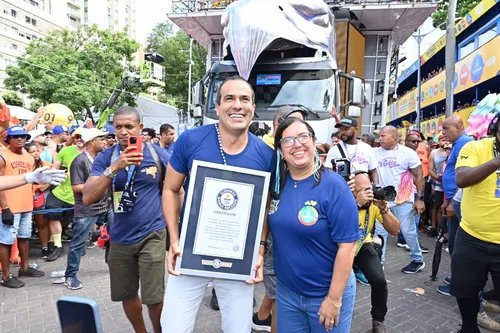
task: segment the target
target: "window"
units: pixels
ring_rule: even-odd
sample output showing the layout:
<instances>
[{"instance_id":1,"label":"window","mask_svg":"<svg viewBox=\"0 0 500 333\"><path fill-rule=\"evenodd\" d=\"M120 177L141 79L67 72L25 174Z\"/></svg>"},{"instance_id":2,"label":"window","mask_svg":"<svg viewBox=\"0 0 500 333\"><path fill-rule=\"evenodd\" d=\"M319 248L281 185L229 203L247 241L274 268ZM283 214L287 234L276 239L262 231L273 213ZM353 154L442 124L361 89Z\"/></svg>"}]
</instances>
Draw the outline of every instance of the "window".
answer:
<instances>
[{"instance_id":1,"label":"window","mask_svg":"<svg viewBox=\"0 0 500 333\"><path fill-rule=\"evenodd\" d=\"M465 57L469 54L473 52L475 48L475 42L473 38L472 40L460 47L460 59L464 58Z\"/></svg>"},{"instance_id":2,"label":"window","mask_svg":"<svg viewBox=\"0 0 500 333\"><path fill-rule=\"evenodd\" d=\"M23 33L19 33L19 36L23 38L25 38L25 35Z\"/></svg>"},{"instance_id":3,"label":"window","mask_svg":"<svg viewBox=\"0 0 500 333\"><path fill-rule=\"evenodd\" d=\"M30 17L29 16L25 16L25 21L27 24L31 24L32 21Z\"/></svg>"},{"instance_id":4,"label":"window","mask_svg":"<svg viewBox=\"0 0 500 333\"><path fill-rule=\"evenodd\" d=\"M35 35L33 35L31 36L32 40L36 40L38 37Z\"/></svg>"},{"instance_id":5,"label":"window","mask_svg":"<svg viewBox=\"0 0 500 333\"><path fill-rule=\"evenodd\" d=\"M31 36L27 35L26 38L27 40L31 40Z\"/></svg>"},{"instance_id":6,"label":"window","mask_svg":"<svg viewBox=\"0 0 500 333\"><path fill-rule=\"evenodd\" d=\"M15 18L17 18L17 11L13 10L11 10L11 16Z\"/></svg>"},{"instance_id":7,"label":"window","mask_svg":"<svg viewBox=\"0 0 500 333\"><path fill-rule=\"evenodd\" d=\"M37 20L36 19L32 19L32 20L31 24L36 27L37 25Z\"/></svg>"},{"instance_id":8,"label":"window","mask_svg":"<svg viewBox=\"0 0 500 333\"><path fill-rule=\"evenodd\" d=\"M497 26L495 22L495 25L494 25L484 32L479 35L478 40L478 46L480 47L486 43L497 35Z\"/></svg>"},{"instance_id":9,"label":"window","mask_svg":"<svg viewBox=\"0 0 500 333\"><path fill-rule=\"evenodd\" d=\"M18 45L13 43L11 45L11 49L16 50L18 49Z\"/></svg>"}]
</instances>

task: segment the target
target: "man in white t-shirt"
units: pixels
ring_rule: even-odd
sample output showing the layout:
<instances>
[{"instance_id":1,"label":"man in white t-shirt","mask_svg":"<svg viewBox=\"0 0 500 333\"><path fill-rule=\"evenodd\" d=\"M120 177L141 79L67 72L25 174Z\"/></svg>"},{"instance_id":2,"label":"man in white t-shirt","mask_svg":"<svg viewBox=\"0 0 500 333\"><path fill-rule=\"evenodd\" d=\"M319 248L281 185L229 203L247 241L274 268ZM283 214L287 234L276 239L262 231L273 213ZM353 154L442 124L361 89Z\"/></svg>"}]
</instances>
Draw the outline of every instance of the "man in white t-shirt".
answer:
<instances>
[{"instance_id":1,"label":"man in white t-shirt","mask_svg":"<svg viewBox=\"0 0 500 333\"><path fill-rule=\"evenodd\" d=\"M391 126L386 126L380 130L380 143L381 147L375 149L375 156L378 162L378 172L380 184L383 187L393 185L397 192L396 200L388 203L393 214L397 217L400 222L400 229L410 249L410 253L411 263L402 269L403 273L414 274L423 269L425 265L418 239L418 233L414 221L415 209L419 215L425 211L424 198L424 188L425 184L422 169L421 162L416 152L409 148L402 145L398 144L398 134L396 129ZM417 200L415 200L413 185L417 188Z\"/></svg>"},{"instance_id":2,"label":"man in white t-shirt","mask_svg":"<svg viewBox=\"0 0 500 333\"><path fill-rule=\"evenodd\" d=\"M378 184L379 180L377 172L377 166L378 166L374 151L368 144L358 140L356 134L357 120L351 117L345 117L334 127L339 129L340 137L342 141L336 145L332 146L329 151L325 162L325 166L331 169L332 167L332 160L345 158L349 160L351 164L351 172L360 171L371 173L371 177L373 182Z\"/></svg>"}]
</instances>

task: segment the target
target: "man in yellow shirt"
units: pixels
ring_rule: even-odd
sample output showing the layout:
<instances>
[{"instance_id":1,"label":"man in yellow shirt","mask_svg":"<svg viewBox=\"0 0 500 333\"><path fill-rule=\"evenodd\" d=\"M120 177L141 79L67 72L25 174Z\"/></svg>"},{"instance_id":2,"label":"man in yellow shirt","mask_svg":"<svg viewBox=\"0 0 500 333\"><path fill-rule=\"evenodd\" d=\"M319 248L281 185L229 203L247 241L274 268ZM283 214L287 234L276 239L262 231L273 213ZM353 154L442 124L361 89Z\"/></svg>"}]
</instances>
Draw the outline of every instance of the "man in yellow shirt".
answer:
<instances>
[{"instance_id":1,"label":"man in yellow shirt","mask_svg":"<svg viewBox=\"0 0 500 333\"><path fill-rule=\"evenodd\" d=\"M373 244L372 234L376 220L381 222L384 228L390 233L395 236L399 234L400 228L398 219L392 214L387 205L387 201L375 200L374 198L371 181L367 173L361 171L355 174L354 189L350 181L352 191L356 199L358 207L359 223L359 238L357 248L357 252L354 263L357 267L365 276L371 286L372 320L372 329L374 333L385 333L386 330L384 322L387 309L388 289L380 258Z\"/></svg>"},{"instance_id":2,"label":"man in yellow shirt","mask_svg":"<svg viewBox=\"0 0 500 333\"><path fill-rule=\"evenodd\" d=\"M479 308L479 300L478 293L484 287L490 271L497 296L500 295L500 249L500 129L500 113L493 120L488 132L492 138L469 142L461 149L456 165L456 183L459 188L464 188L461 207L462 217L455 241L455 248L452 257L452 279L450 287L451 294L456 297L462 318L462 328L460 332L467 333L480 333L477 323L477 315Z\"/></svg>"}]
</instances>

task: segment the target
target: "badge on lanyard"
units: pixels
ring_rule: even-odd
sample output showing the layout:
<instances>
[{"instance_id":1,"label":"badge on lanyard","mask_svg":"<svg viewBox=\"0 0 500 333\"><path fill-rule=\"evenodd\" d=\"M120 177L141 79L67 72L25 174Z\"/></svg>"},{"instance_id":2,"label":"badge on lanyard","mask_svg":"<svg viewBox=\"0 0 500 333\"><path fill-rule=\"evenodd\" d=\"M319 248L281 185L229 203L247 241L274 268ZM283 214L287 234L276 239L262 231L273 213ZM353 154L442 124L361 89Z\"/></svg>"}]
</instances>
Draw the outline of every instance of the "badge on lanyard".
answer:
<instances>
[{"instance_id":1,"label":"badge on lanyard","mask_svg":"<svg viewBox=\"0 0 500 333\"><path fill-rule=\"evenodd\" d=\"M127 171L127 181L123 191L116 191L115 186L116 176L113 180L112 186L113 194L113 211L118 214L131 212L135 206L135 202L137 198L137 194L134 190L134 181L137 170L137 166L130 166ZM117 159L120 152L117 145L113 154L112 163Z\"/></svg>"},{"instance_id":2,"label":"badge on lanyard","mask_svg":"<svg viewBox=\"0 0 500 333\"><path fill-rule=\"evenodd\" d=\"M369 207L366 211L364 227L360 223L359 227L358 240L356 244L356 250L355 255L357 255L363 245L366 238L369 220L369 209L370 211Z\"/></svg>"}]
</instances>

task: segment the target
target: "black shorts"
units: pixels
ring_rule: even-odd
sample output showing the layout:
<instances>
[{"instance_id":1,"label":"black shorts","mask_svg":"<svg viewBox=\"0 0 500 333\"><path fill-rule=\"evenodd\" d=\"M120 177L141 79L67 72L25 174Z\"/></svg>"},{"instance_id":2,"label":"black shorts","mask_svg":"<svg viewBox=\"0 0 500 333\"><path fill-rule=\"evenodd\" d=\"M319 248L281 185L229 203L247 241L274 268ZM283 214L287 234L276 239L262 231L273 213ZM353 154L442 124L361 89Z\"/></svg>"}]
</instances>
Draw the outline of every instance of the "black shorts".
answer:
<instances>
[{"instance_id":1,"label":"black shorts","mask_svg":"<svg viewBox=\"0 0 500 333\"><path fill-rule=\"evenodd\" d=\"M435 191L433 197L434 206L436 207L440 207L443 205L444 201L444 192L440 191Z\"/></svg>"},{"instance_id":2,"label":"black shorts","mask_svg":"<svg viewBox=\"0 0 500 333\"><path fill-rule=\"evenodd\" d=\"M432 186L431 182L426 181L425 183L424 192L424 202L426 206L428 206L432 205L433 200L432 199Z\"/></svg>"},{"instance_id":3,"label":"black shorts","mask_svg":"<svg viewBox=\"0 0 500 333\"><path fill-rule=\"evenodd\" d=\"M489 271L495 283L500 274L500 244L489 243L476 238L472 236L459 227L455 240L455 245L452 257L452 279L450 287L450 293L457 298L472 298L478 296L479 291L483 289L487 281Z\"/></svg>"},{"instance_id":4,"label":"black shorts","mask_svg":"<svg viewBox=\"0 0 500 333\"><path fill-rule=\"evenodd\" d=\"M65 208L72 208L69 210L65 210L61 212L50 212L46 214L50 221L61 221L66 220L72 223L74 212L74 206L59 199L51 193L48 194L45 205L45 209L49 210L56 209L54 210Z\"/></svg>"}]
</instances>

